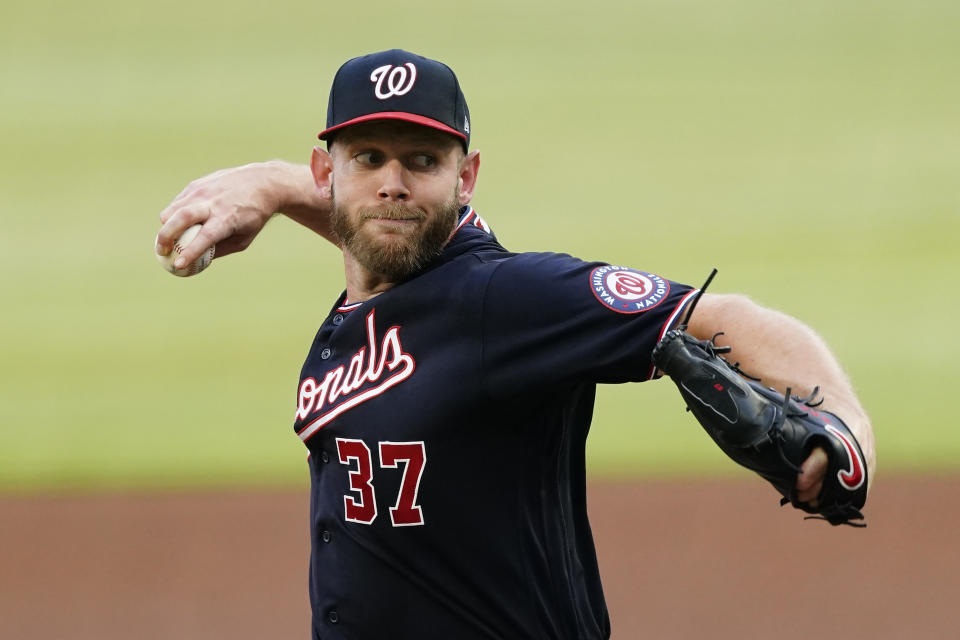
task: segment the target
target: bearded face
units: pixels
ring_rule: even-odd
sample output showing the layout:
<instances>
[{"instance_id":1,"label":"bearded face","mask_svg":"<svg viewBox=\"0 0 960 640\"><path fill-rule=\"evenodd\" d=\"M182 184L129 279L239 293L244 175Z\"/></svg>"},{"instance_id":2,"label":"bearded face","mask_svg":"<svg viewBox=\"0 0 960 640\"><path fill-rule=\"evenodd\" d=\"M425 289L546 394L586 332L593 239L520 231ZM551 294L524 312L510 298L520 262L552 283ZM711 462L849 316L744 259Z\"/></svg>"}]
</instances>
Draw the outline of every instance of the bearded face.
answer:
<instances>
[{"instance_id":1,"label":"bearded face","mask_svg":"<svg viewBox=\"0 0 960 640\"><path fill-rule=\"evenodd\" d=\"M332 228L344 251L352 255L358 263L370 272L382 275L389 281L397 282L413 274L439 255L454 231L460 206L455 192L449 200L430 213L421 207L409 206L403 202L395 201L375 207L362 207L351 213L334 196L331 217Z\"/></svg>"}]
</instances>

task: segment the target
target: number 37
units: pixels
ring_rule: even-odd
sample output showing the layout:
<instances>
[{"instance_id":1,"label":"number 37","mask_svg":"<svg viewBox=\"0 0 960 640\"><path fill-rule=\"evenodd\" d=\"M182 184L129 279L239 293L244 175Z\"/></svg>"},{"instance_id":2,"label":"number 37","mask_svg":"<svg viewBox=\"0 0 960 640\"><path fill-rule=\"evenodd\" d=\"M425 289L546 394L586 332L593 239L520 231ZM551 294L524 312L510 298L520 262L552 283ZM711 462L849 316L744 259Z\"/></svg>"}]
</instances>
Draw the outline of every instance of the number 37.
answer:
<instances>
[{"instance_id":1,"label":"number 37","mask_svg":"<svg viewBox=\"0 0 960 640\"><path fill-rule=\"evenodd\" d=\"M426 461L425 447L422 441L409 442L379 442L379 464L381 468L399 468L399 463L404 461L403 474L396 502L389 510L392 525L396 527L424 525L424 521L421 507L416 503L422 474ZM348 477L351 494L344 495L345 517L347 521L363 524L372 524L378 515L373 479L373 463L371 451L363 440L336 438L339 462L350 467Z\"/></svg>"}]
</instances>

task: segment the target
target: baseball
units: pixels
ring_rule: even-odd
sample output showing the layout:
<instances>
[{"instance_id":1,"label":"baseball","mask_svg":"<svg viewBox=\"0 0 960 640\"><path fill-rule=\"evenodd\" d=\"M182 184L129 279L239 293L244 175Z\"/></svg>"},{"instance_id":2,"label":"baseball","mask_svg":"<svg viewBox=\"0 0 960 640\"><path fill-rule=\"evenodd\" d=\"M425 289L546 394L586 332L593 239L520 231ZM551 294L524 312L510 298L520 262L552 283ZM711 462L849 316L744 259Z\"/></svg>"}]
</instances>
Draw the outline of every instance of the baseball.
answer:
<instances>
[{"instance_id":1,"label":"baseball","mask_svg":"<svg viewBox=\"0 0 960 640\"><path fill-rule=\"evenodd\" d=\"M196 275L209 266L213 259L215 252L215 245L210 247L192 263L180 269L174 268L174 262L183 252L186 247L195 239L201 228L202 224L195 224L184 231L174 244L172 250L168 256L157 254L158 262L169 272L177 276L184 277Z\"/></svg>"}]
</instances>

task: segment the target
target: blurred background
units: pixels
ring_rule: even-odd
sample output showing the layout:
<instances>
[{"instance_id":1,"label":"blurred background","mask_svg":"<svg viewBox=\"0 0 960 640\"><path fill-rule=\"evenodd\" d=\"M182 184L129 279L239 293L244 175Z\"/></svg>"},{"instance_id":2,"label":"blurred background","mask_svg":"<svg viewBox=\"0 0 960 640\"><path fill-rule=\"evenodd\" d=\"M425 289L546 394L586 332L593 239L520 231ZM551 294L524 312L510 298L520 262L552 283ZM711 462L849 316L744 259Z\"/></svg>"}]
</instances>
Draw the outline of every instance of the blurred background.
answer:
<instances>
[{"instance_id":1,"label":"blurred background","mask_svg":"<svg viewBox=\"0 0 960 640\"><path fill-rule=\"evenodd\" d=\"M952 292L960 275L960 195L955 178L960 171L960 5L954 2L705 2L403 2L68 2L8 0L0 10L0 238L2 325L0 384L0 492L172 486L304 486L304 449L291 430L299 368L314 332L343 285L339 253L288 219L276 218L247 253L227 257L198 277L178 280L157 267L152 248L160 210L192 179L222 167L273 158L305 162L324 121L329 82L342 61L367 52L398 46L445 61L457 71L473 114L473 139L484 160L475 205L511 250L552 250L641 268L698 286L716 265L715 291L737 291L799 317L819 330L839 354L874 420L883 472L954 469L960 452L960 437L945 409L960 350L950 335L958 305ZM737 473L684 413L669 384L603 388L589 448L591 473L604 475Z\"/></svg>"},{"instance_id":2,"label":"blurred background","mask_svg":"<svg viewBox=\"0 0 960 640\"><path fill-rule=\"evenodd\" d=\"M324 123L329 83L343 60L396 46L448 62L456 71L471 107L473 143L483 154L475 205L508 248L550 250L644 269L697 286L717 266L713 291L741 293L800 318L821 332L849 371L877 433L880 469L864 532L805 523L790 509L776 511L773 490L727 460L688 415L670 383L602 387L588 450L593 525L616 637L730 637L806 638L808 625L792 624L796 602L848 638L951 637L960 579L952 506L960 499L960 436L948 411L950 380L958 380L955 285L960 278L960 3L944 1L764 0L407 2L7 0L0 5L0 631L4 638L301 638L306 628L306 451L292 430L299 370L315 331L343 286L341 257L334 248L284 217L275 218L247 252L218 260L197 278L176 279L159 268L152 252L160 212L190 180L220 168L274 158L305 162Z\"/></svg>"}]
</instances>

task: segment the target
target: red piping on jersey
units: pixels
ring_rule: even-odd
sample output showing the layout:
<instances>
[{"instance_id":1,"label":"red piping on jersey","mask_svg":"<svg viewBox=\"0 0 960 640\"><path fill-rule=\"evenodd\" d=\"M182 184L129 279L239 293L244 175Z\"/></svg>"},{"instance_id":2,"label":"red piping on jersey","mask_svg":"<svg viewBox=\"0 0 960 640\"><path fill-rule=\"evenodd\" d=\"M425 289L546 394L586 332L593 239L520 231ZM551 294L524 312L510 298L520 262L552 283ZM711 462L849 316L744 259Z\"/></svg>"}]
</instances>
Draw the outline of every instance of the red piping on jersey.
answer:
<instances>
[{"instance_id":1,"label":"red piping on jersey","mask_svg":"<svg viewBox=\"0 0 960 640\"><path fill-rule=\"evenodd\" d=\"M468 205L467 210L458 224L455 231L470 223L487 233L492 235L492 231L486 222L473 208Z\"/></svg>"},{"instance_id":2,"label":"red piping on jersey","mask_svg":"<svg viewBox=\"0 0 960 640\"><path fill-rule=\"evenodd\" d=\"M468 205L467 211L464 215L462 219L456 228L458 230L468 222L475 214L474 210Z\"/></svg>"},{"instance_id":3,"label":"red piping on jersey","mask_svg":"<svg viewBox=\"0 0 960 640\"><path fill-rule=\"evenodd\" d=\"M698 289L694 289L684 296L679 302L664 324L659 334L657 341L658 343L673 326L676 322L680 314L693 297L700 291ZM652 363L646 380L652 380L656 374L656 368Z\"/></svg>"}]
</instances>

